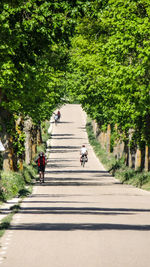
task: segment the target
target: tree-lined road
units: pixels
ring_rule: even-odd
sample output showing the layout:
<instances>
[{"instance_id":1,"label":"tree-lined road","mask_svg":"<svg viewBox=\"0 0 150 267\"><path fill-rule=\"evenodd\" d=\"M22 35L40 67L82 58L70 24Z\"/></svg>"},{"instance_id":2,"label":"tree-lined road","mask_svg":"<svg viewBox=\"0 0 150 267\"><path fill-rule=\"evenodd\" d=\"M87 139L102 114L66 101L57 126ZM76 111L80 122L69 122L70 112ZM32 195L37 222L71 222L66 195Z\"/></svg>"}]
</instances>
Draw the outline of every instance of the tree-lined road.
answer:
<instances>
[{"instance_id":1,"label":"tree-lined road","mask_svg":"<svg viewBox=\"0 0 150 267\"><path fill-rule=\"evenodd\" d=\"M34 188L33 194L27 198L23 200L20 212L15 215L10 229L5 234L1 240L0 262L0 266L9 267L42 267L137 267L149 267L150 263L150 255L149 251L150 243L150 193L133 187L121 184L107 173L96 157L88 141L85 128L86 118L85 114L79 105L65 105L61 110L62 117L60 123L53 125L53 129L52 136L50 154L46 170L45 184L41 185L37 184ZM89 155L89 160L84 168L80 166L79 159L79 151L82 144L84 144L88 147Z\"/></svg>"}]
</instances>

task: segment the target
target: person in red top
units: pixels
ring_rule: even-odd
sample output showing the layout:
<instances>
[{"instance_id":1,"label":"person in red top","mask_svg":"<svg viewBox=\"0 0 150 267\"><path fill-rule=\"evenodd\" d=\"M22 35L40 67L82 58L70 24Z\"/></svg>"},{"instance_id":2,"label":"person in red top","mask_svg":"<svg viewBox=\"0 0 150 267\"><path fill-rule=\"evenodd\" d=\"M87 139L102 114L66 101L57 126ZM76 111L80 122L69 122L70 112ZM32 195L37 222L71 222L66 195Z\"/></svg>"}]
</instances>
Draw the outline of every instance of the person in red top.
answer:
<instances>
[{"instance_id":1,"label":"person in red top","mask_svg":"<svg viewBox=\"0 0 150 267\"><path fill-rule=\"evenodd\" d=\"M58 110L57 114L58 118L58 120L60 120L61 114L59 110Z\"/></svg>"},{"instance_id":2,"label":"person in red top","mask_svg":"<svg viewBox=\"0 0 150 267\"><path fill-rule=\"evenodd\" d=\"M35 162L38 164L38 170L40 182L41 184L43 182L44 184L44 175L46 163L46 158L43 152L41 152Z\"/></svg>"}]
</instances>

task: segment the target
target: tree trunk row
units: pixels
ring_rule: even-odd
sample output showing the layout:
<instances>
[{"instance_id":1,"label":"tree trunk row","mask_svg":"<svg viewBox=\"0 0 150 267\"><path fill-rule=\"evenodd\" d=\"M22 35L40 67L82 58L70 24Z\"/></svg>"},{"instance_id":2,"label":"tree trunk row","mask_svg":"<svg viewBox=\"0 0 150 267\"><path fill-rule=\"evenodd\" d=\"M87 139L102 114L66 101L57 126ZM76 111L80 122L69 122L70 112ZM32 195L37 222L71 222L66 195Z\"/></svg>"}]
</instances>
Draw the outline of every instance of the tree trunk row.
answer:
<instances>
[{"instance_id":1,"label":"tree trunk row","mask_svg":"<svg viewBox=\"0 0 150 267\"><path fill-rule=\"evenodd\" d=\"M23 132L25 135L25 140L23 144L24 148L22 154L18 156L16 152L13 147L14 138L11 134L8 133L4 123L1 122L3 131L0 133L0 137L3 144L5 148L5 152L2 152L3 158L3 170L9 171L10 170L22 170L23 166L23 162L24 160L26 164L30 164L33 159L35 158L37 151L37 145L39 145L42 143L41 130L40 125L35 125L30 118L23 120L19 117L15 123L14 131L15 130L16 131L18 138ZM20 125L23 126L21 130ZM15 142L17 141L16 139Z\"/></svg>"},{"instance_id":2,"label":"tree trunk row","mask_svg":"<svg viewBox=\"0 0 150 267\"><path fill-rule=\"evenodd\" d=\"M129 144L132 138L132 132L133 134L132 128L129 132L129 142L127 143L123 142L120 138L116 139L113 145L113 148L111 148L111 126L109 125L107 126L107 130L106 132L102 132L96 121L92 121L93 130L95 135L97 139L100 143L101 145L108 153L112 152L116 159L119 159L123 157L125 158L126 165L136 170L139 169L147 171L150 171L150 148L146 145L144 149L140 149L136 144L134 147L130 147L130 145Z\"/></svg>"}]
</instances>

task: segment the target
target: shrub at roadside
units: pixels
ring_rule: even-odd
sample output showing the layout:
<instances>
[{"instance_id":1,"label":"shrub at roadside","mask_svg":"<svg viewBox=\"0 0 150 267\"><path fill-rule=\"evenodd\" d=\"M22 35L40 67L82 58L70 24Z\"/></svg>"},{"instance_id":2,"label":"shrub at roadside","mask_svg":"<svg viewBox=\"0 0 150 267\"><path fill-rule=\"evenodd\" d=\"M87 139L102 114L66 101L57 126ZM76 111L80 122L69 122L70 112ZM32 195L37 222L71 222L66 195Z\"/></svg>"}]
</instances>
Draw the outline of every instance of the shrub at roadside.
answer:
<instances>
[{"instance_id":1,"label":"shrub at roadside","mask_svg":"<svg viewBox=\"0 0 150 267\"><path fill-rule=\"evenodd\" d=\"M28 165L24 163L23 168L22 174L25 182L27 184L32 184L33 180L33 178L34 180L37 174L37 169L33 166L37 166L36 165L32 166L33 165Z\"/></svg>"},{"instance_id":2,"label":"shrub at roadside","mask_svg":"<svg viewBox=\"0 0 150 267\"><path fill-rule=\"evenodd\" d=\"M22 173L17 172L19 173L8 171L10 172L2 171L1 174L0 189L1 187L1 200L7 201L6 200L11 198L17 195L19 191L20 190L25 187L25 182L22 176Z\"/></svg>"},{"instance_id":3,"label":"shrub at roadside","mask_svg":"<svg viewBox=\"0 0 150 267\"><path fill-rule=\"evenodd\" d=\"M10 172L2 171L1 170L0 177L1 175L0 186L0 199L1 201L5 201L14 197L19 196L24 196L30 193L26 186L33 183L33 179L35 178L36 174L36 170L31 166L25 165L24 163L24 167L22 172L16 172L8 171Z\"/></svg>"}]
</instances>

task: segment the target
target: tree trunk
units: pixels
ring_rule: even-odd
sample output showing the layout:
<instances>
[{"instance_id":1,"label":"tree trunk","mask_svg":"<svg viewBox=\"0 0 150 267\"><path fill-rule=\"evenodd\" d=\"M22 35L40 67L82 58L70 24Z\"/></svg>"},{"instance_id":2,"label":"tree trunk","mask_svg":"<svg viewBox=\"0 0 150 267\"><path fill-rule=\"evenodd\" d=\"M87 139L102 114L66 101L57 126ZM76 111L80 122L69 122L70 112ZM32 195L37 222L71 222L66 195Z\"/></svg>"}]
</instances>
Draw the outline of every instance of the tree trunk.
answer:
<instances>
[{"instance_id":1,"label":"tree trunk","mask_svg":"<svg viewBox=\"0 0 150 267\"><path fill-rule=\"evenodd\" d=\"M32 138L31 136L32 148L32 152L31 156L32 160L35 158L37 151L37 126L32 126L31 133Z\"/></svg>"},{"instance_id":2,"label":"tree trunk","mask_svg":"<svg viewBox=\"0 0 150 267\"><path fill-rule=\"evenodd\" d=\"M107 148L107 152L110 153L110 146L111 132L111 128L110 124L108 124L107 131L107 145L106 143Z\"/></svg>"},{"instance_id":3,"label":"tree trunk","mask_svg":"<svg viewBox=\"0 0 150 267\"><path fill-rule=\"evenodd\" d=\"M2 143L5 149L6 150L1 153L3 158L3 170L9 171L10 170L14 170L13 157L12 139L11 135L9 133L7 128L6 123L7 122L11 121L12 117L10 113L7 111L1 108L0 109L0 123L2 130L1 128L0 136ZM15 126L14 124L14 128L15 130Z\"/></svg>"},{"instance_id":4,"label":"tree trunk","mask_svg":"<svg viewBox=\"0 0 150 267\"><path fill-rule=\"evenodd\" d=\"M135 170L139 169L140 167L141 169L141 164L142 156L141 149L137 148L136 152L135 165Z\"/></svg>"},{"instance_id":5,"label":"tree trunk","mask_svg":"<svg viewBox=\"0 0 150 267\"><path fill-rule=\"evenodd\" d=\"M41 145L42 143L42 136L41 129L41 125L40 122L37 128L37 145Z\"/></svg>"},{"instance_id":6,"label":"tree trunk","mask_svg":"<svg viewBox=\"0 0 150 267\"><path fill-rule=\"evenodd\" d=\"M150 169L150 150L148 146L149 145L146 145L145 150L145 171L149 171Z\"/></svg>"},{"instance_id":7,"label":"tree trunk","mask_svg":"<svg viewBox=\"0 0 150 267\"><path fill-rule=\"evenodd\" d=\"M3 170L6 171L14 170L13 157L12 141L12 138L8 135L6 134L4 137L3 142L5 149L6 150L2 153L3 157Z\"/></svg>"},{"instance_id":8,"label":"tree trunk","mask_svg":"<svg viewBox=\"0 0 150 267\"><path fill-rule=\"evenodd\" d=\"M32 155L32 148L31 135L32 121L29 117L26 121L25 119L24 126L24 131L26 136L25 139L25 160L26 164L30 164L31 163Z\"/></svg>"}]
</instances>

